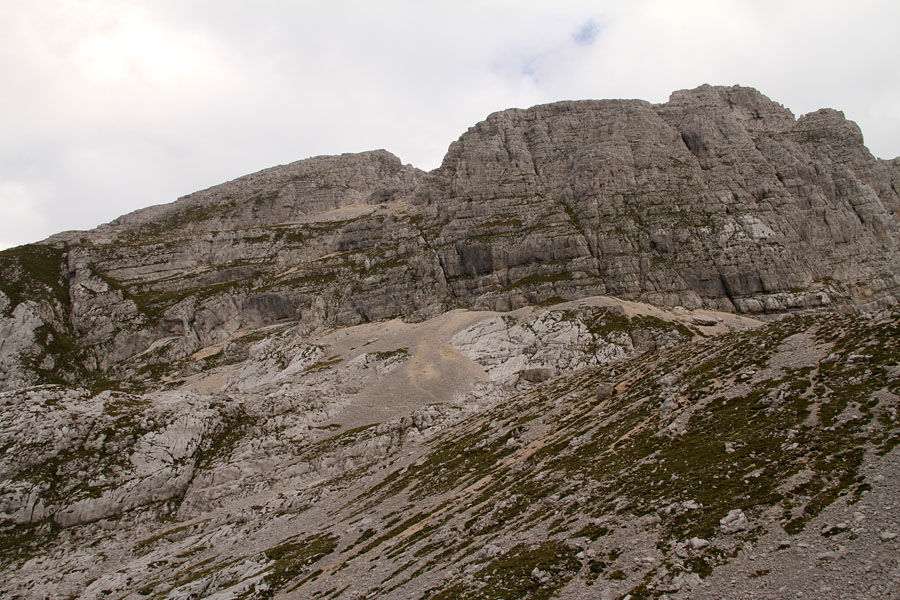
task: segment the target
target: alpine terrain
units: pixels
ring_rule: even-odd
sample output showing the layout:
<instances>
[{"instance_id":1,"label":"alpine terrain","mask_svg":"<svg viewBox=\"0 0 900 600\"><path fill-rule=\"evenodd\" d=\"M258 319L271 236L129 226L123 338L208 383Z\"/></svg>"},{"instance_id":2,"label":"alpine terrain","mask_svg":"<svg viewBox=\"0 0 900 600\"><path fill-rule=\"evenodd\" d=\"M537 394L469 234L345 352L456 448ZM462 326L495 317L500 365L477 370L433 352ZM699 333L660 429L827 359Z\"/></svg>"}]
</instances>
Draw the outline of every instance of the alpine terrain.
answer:
<instances>
[{"instance_id":1,"label":"alpine terrain","mask_svg":"<svg viewBox=\"0 0 900 600\"><path fill-rule=\"evenodd\" d=\"M665 105L629 100L563 102L494 113L452 143L439 169L424 173L383 150L313 158L270 169L118 218L91 231L72 231L0 253L0 597L154 600L163 598L472 599L900 598L900 161L872 157L857 126L829 108L799 117L751 88L704 86L674 93Z\"/></svg>"}]
</instances>

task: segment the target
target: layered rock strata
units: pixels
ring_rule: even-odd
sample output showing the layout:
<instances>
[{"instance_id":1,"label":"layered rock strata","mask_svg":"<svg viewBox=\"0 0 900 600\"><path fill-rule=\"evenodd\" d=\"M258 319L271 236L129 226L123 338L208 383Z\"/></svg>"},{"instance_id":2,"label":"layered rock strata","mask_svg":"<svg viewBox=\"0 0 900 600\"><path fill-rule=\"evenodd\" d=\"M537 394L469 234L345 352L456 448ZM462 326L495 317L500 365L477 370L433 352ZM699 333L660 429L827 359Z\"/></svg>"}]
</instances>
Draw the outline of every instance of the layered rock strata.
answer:
<instances>
[{"instance_id":1,"label":"layered rock strata","mask_svg":"<svg viewBox=\"0 0 900 600\"><path fill-rule=\"evenodd\" d=\"M72 381L91 373L114 379L133 378L144 365L178 359L244 330L284 321L299 321L312 330L324 325L346 325L399 316L427 317L456 306L500 310L603 293L667 306L706 307L749 313L772 312L850 302L868 309L895 302L900 284L899 162L875 159L865 148L859 128L838 112L826 109L796 119L788 110L750 88L703 87L674 93L665 105L627 100L565 102L495 113L453 142L440 168L426 174L383 151L311 159L268 170L187 196L172 204L140 210L90 232L66 232L39 244L0 253L3 344L0 348L0 389L54 379Z\"/></svg>"}]
</instances>

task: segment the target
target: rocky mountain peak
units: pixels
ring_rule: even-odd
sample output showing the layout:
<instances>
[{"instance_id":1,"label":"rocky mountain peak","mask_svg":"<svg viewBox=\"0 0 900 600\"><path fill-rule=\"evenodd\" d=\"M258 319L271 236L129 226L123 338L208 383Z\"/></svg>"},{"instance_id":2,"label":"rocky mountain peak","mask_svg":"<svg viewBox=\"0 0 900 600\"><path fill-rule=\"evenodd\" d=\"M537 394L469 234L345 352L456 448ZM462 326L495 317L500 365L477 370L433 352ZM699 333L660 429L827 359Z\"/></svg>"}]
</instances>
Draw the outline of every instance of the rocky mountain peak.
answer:
<instances>
[{"instance_id":1,"label":"rocky mountain peak","mask_svg":"<svg viewBox=\"0 0 900 600\"><path fill-rule=\"evenodd\" d=\"M140 227L158 228L165 227L185 228L188 232L211 231L272 226L315 217L319 214L352 205L372 205L407 196L413 191L422 172L410 166L402 165L400 159L384 149L361 153L315 157L263 170L183 197L173 203L140 210L121 217L102 227L101 231L127 236L139 234Z\"/></svg>"},{"instance_id":2,"label":"rocky mountain peak","mask_svg":"<svg viewBox=\"0 0 900 600\"><path fill-rule=\"evenodd\" d=\"M848 302L876 307L897 301L900 230L897 163L875 160L864 147L859 129L836 111L822 110L795 120L791 112L751 88L705 86L675 93L661 106L637 100L571 101L497 112L472 127L451 145L441 167L425 174L383 150L308 159L251 174L162 205L128 214L91 232L71 232L47 240L59 260L57 288L67 290L65 299L45 286L46 274L34 280L21 249L6 255L6 281L48 292L33 310L53 318L54 340L69 339L87 370L112 374L162 340L173 338L160 360L182 357L243 329L298 318L312 329L406 315L431 316L451 306L507 311L531 304L606 294L662 305L756 313L774 312ZM11 319L16 306L7 300L4 314Z\"/></svg>"},{"instance_id":3,"label":"rocky mountain peak","mask_svg":"<svg viewBox=\"0 0 900 600\"><path fill-rule=\"evenodd\" d=\"M768 597L895 598L898 585L900 442L900 161L877 160L865 149L859 127L828 108L798 118L752 88L703 86L674 93L664 105L628 100L562 102L494 113L452 143L440 167L425 174L383 150L308 159L254 173L121 218L88 232L68 232L0 254L0 596L14 598L264 598L465 600L479 598L580 599Z\"/></svg>"},{"instance_id":4,"label":"rocky mountain peak","mask_svg":"<svg viewBox=\"0 0 900 600\"><path fill-rule=\"evenodd\" d=\"M707 84L688 90L681 90L673 92L665 106L669 108L690 108L694 111L703 110L715 112L725 109L731 111L749 127L766 122L769 129L781 128L789 128L795 120L793 113L782 105L775 102L754 88L739 86L712 86Z\"/></svg>"}]
</instances>

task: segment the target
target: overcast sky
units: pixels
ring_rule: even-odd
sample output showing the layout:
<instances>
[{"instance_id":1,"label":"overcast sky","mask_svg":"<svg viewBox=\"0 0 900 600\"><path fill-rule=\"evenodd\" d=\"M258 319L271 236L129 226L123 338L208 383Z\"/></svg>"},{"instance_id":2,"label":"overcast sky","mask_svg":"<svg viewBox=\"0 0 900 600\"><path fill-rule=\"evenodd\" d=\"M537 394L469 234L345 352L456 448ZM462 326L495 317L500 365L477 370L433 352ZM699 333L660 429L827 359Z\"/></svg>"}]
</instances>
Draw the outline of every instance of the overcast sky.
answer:
<instances>
[{"instance_id":1,"label":"overcast sky","mask_svg":"<svg viewBox=\"0 0 900 600\"><path fill-rule=\"evenodd\" d=\"M38 240L65 229L87 229L143 206L174 201L177 197L257 170L311 156L384 148L426 171L437 166L450 143L493 111L566 99L635 98L664 103L672 91L706 83L751 85L799 115L823 107L838 108L860 125L870 150L882 159L900 156L900 3L895 0L662 1L407 1L81 0L0 1L0 248Z\"/></svg>"}]
</instances>

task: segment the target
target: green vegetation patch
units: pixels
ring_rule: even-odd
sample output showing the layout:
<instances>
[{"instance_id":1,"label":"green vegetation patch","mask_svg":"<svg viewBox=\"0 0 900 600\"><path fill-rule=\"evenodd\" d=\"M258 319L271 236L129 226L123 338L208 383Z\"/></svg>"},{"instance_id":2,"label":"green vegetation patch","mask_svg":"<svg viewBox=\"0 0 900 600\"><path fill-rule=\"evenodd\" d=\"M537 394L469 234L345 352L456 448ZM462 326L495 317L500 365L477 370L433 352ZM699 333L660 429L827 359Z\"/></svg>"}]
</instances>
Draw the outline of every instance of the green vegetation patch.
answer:
<instances>
[{"instance_id":1,"label":"green vegetation patch","mask_svg":"<svg viewBox=\"0 0 900 600\"><path fill-rule=\"evenodd\" d=\"M563 281L567 281L572 279L572 274L568 272L558 272L560 273L540 274L536 274L530 275L518 280L514 281L500 291L510 291L516 289L549 283L553 283Z\"/></svg>"},{"instance_id":2,"label":"green vegetation patch","mask_svg":"<svg viewBox=\"0 0 900 600\"><path fill-rule=\"evenodd\" d=\"M632 386L591 418L604 424L591 427L572 406L553 441L536 454L549 470L566 472L566 478L593 480L607 500L595 508L598 515L620 510L641 515L657 511L672 503L694 501L702 508L674 513L663 520L666 539L715 536L719 520L731 510L781 504L786 510L785 528L790 532L800 531L807 521L843 494L853 493L863 484L859 469L868 447L890 443L899 425L886 417L888 410L876 414L872 393L892 385L883 365L898 353L896 325L861 329L854 318L828 317L790 319L755 332L736 334L685 346L638 366ZM832 359L816 366L786 367L764 380L746 383L746 392L726 397L720 391L737 385L742 372L752 373L766 367L787 336L811 330L835 345ZM685 404L697 407L682 433L667 435L662 431L653 374L677 371L684 364L695 364L677 380ZM805 468L813 475L798 488L786 491L780 485ZM578 434L586 440L574 450L568 443ZM628 498L628 503L612 502L615 498ZM856 409L852 419L846 416L849 409ZM878 421L882 426L873 432L871 426Z\"/></svg>"},{"instance_id":3,"label":"green vegetation patch","mask_svg":"<svg viewBox=\"0 0 900 600\"><path fill-rule=\"evenodd\" d=\"M180 525L140 541L134 547L135 551L151 546L157 542L168 537L182 533L209 520L210 519L204 519L200 521Z\"/></svg>"},{"instance_id":4,"label":"green vegetation patch","mask_svg":"<svg viewBox=\"0 0 900 600\"><path fill-rule=\"evenodd\" d=\"M265 551L265 557L275 563L269 567L264 579L266 589L256 591L256 598L272 598L277 591L285 587L289 582L310 570L309 567L334 551L337 546L339 538L333 535L321 533L297 541L289 540Z\"/></svg>"},{"instance_id":5,"label":"green vegetation patch","mask_svg":"<svg viewBox=\"0 0 900 600\"><path fill-rule=\"evenodd\" d=\"M523 227L523 222L517 218L512 218L512 219L492 221L480 224L476 227L483 229L496 228L513 228L517 229Z\"/></svg>"},{"instance_id":6,"label":"green vegetation patch","mask_svg":"<svg viewBox=\"0 0 900 600\"><path fill-rule=\"evenodd\" d=\"M17 305L26 300L38 301L52 299L64 306L69 304L68 284L62 275L66 264L66 253L65 249L43 244L29 244L0 251L0 289L10 299L9 312Z\"/></svg>"},{"instance_id":7,"label":"green vegetation patch","mask_svg":"<svg viewBox=\"0 0 900 600\"><path fill-rule=\"evenodd\" d=\"M49 448L23 442L19 447L22 452L33 456L33 462L27 468L12 476L11 480L29 484L40 490L41 499L46 506L70 505L81 499L99 497L115 483L92 484L91 481L117 481L124 472L132 469L128 448L148 429L140 420L143 404L137 398L121 394L111 397L105 406L106 414L95 423L91 435L51 454L47 453ZM103 443L96 447L87 447L88 441L95 441L101 437ZM125 406L133 402L134 406L129 408Z\"/></svg>"},{"instance_id":8,"label":"green vegetation patch","mask_svg":"<svg viewBox=\"0 0 900 600\"><path fill-rule=\"evenodd\" d=\"M6 524L0 525L0 566L5 568L17 564L22 564L34 557L44 554L47 548L52 546L61 529L50 517L40 521L24 524Z\"/></svg>"},{"instance_id":9,"label":"green vegetation patch","mask_svg":"<svg viewBox=\"0 0 900 600\"><path fill-rule=\"evenodd\" d=\"M581 564L575 556L579 550L559 541L549 540L534 546L519 544L491 561L475 573L471 581L457 583L437 593L429 592L423 598L429 600L480 600L486 598L501 600L542 600L550 598L579 571Z\"/></svg>"},{"instance_id":10,"label":"green vegetation patch","mask_svg":"<svg viewBox=\"0 0 900 600\"><path fill-rule=\"evenodd\" d=\"M409 357L409 349L404 347L405 348L398 348L394 350L374 352L369 354L378 360L383 361L394 359L405 359Z\"/></svg>"},{"instance_id":11,"label":"green vegetation patch","mask_svg":"<svg viewBox=\"0 0 900 600\"><path fill-rule=\"evenodd\" d=\"M539 306L544 307L551 306L567 302L567 300L561 297L557 296L552 296L544 300L539 303Z\"/></svg>"},{"instance_id":12,"label":"green vegetation patch","mask_svg":"<svg viewBox=\"0 0 900 600\"><path fill-rule=\"evenodd\" d=\"M171 237L174 232L183 231L187 227L206 221L227 217L235 213L237 203L234 199L227 202L212 204L200 204L192 206L180 206L163 217L141 225L139 231L140 237L134 239L130 242L137 245L147 244L147 238Z\"/></svg>"},{"instance_id":13,"label":"green vegetation patch","mask_svg":"<svg viewBox=\"0 0 900 600\"><path fill-rule=\"evenodd\" d=\"M299 447L295 450L296 454L304 460L309 461L342 448L356 445L374 436L379 423L375 423L350 429L338 435L331 437Z\"/></svg>"},{"instance_id":14,"label":"green vegetation patch","mask_svg":"<svg viewBox=\"0 0 900 600\"><path fill-rule=\"evenodd\" d=\"M314 364L309 366L304 369L303 373L308 374L326 371L338 364L343 360L339 357L319 361Z\"/></svg>"},{"instance_id":15,"label":"green vegetation patch","mask_svg":"<svg viewBox=\"0 0 900 600\"><path fill-rule=\"evenodd\" d=\"M240 441L249 434L256 423L258 418L248 415L240 406L235 412L224 416L224 426L215 435L207 437L197 456L197 469L209 469L215 461L223 460L229 458Z\"/></svg>"},{"instance_id":16,"label":"green vegetation patch","mask_svg":"<svg viewBox=\"0 0 900 600\"><path fill-rule=\"evenodd\" d=\"M77 379L84 380L89 378L83 364L83 352L78 346L73 335L66 329L61 330L53 325L46 323L36 327L33 333L35 341L40 349L35 355L23 356L23 361L26 366L40 377L42 383L65 385Z\"/></svg>"},{"instance_id":17,"label":"green vegetation patch","mask_svg":"<svg viewBox=\"0 0 900 600\"><path fill-rule=\"evenodd\" d=\"M160 319L167 309L183 301L190 299L196 303L220 294L237 289L248 289L255 275L235 280L168 291L131 292L130 297L141 312L154 320Z\"/></svg>"},{"instance_id":18,"label":"green vegetation patch","mask_svg":"<svg viewBox=\"0 0 900 600\"><path fill-rule=\"evenodd\" d=\"M89 378L84 366L83 353L76 343L69 318L70 310L70 299L68 281L66 276L67 252L65 248L42 244L29 244L0 251L0 289L10 300L2 313L9 315L22 302L31 301L43 304L52 317L34 330L34 338L40 349L36 352L22 357L24 366L39 377L39 383L70 384L75 381L83 382Z\"/></svg>"}]
</instances>

